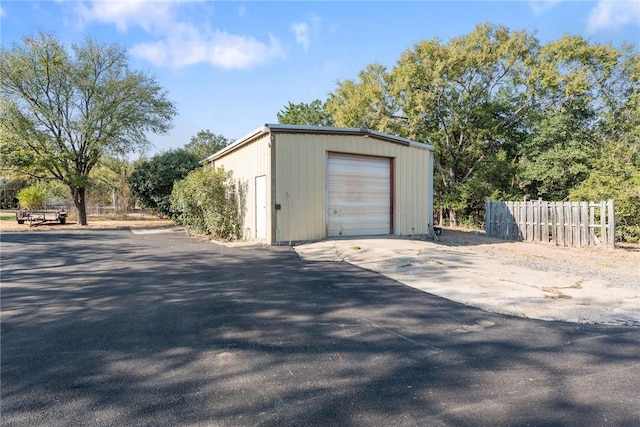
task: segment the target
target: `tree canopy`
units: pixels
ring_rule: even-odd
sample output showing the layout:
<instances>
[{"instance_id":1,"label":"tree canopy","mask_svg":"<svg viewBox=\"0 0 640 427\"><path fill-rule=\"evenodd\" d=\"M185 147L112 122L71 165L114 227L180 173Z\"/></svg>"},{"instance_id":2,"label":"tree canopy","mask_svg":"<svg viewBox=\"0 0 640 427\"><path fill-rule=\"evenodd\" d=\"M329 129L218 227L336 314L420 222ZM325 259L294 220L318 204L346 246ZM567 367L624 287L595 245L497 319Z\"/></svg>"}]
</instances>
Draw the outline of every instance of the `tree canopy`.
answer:
<instances>
[{"instance_id":1,"label":"tree canopy","mask_svg":"<svg viewBox=\"0 0 640 427\"><path fill-rule=\"evenodd\" d=\"M176 149L157 155L147 161L143 161L136 165L128 180L132 194L144 205L159 214L166 217L171 216L171 204L169 199L175 182L184 178L199 165L199 157L183 149Z\"/></svg>"},{"instance_id":2,"label":"tree canopy","mask_svg":"<svg viewBox=\"0 0 640 427\"><path fill-rule=\"evenodd\" d=\"M192 153L202 160L215 153L233 142L225 137L224 136L215 134L208 130L201 130L189 140L191 141L183 147L185 151Z\"/></svg>"},{"instance_id":3,"label":"tree canopy","mask_svg":"<svg viewBox=\"0 0 640 427\"><path fill-rule=\"evenodd\" d=\"M442 42L438 39L423 40L401 54L395 66L390 69L380 64L370 64L353 79L342 80L329 95L325 107L336 126L363 127L394 134L432 144L435 149L435 207L455 225L460 215L473 217L476 223L481 222L481 211L486 198L513 199L544 197L548 200L563 200L570 196L593 194L613 194L613 191L587 192L584 188L600 183L607 188L623 181L632 188L624 191L624 200L633 200L637 191L636 176L628 171L637 169L629 152L640 152L640 56L633 46L614 47L590 42L580 37L569 35L542 45L532 31L514 31L500 25L481 24L465 35ZM616 173L618 178L604 183L601 174ZM623 153L612 159L607 151L618 146L617 153ZM634 218L640 226L640 211Z\"/></svg>"},{"instance_id":4,"label":"tree canopy","mask_svg":"<svg viewBox=\"0 0 640 427\"><path fill-rule=\"evenodd\" d=\"M317 99L308 104L304 103L294 104L290 102L282 110L277 113L277 119L280 124L319 126L333 126L333 118L325 109L325 104L318 99Z\"/></svg>"},{"instance_id":5,"label":"tree canopy","mask_svg":"<svg viewBox=\"0 0 640 427\"><path fill-rule=\"evenodd\" d=\"M166 93L152 77L129 68L126 51L116 44L100 44L90 39L79 45L64 46L52 35L41 33L34 36L27 36L21 43L0 51L0 134L2 138L3 168L11 168L35 177L59 180L69 187L82 226L87 224L85 196L91 170L106 156L121 156L146 149L149 145L147 133L164 133L169 130L176 110Z\"/></svg>"}]
</instances>

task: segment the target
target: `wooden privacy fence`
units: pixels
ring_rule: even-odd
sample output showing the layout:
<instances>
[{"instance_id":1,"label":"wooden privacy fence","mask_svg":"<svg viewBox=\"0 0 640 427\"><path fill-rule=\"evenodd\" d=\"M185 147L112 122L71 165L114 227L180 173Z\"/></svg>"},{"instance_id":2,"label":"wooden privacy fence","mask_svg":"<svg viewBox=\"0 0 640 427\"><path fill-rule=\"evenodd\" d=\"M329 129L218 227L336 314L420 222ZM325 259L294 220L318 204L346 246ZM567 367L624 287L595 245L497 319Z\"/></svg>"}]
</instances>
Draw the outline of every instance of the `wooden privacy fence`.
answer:
<instances>
[{"instance_id":1,"label":"wooden privacy fence","mask_svg":"<svg viewBox=\"0 0 640 427\"><path fill-rule=\"evenodd\" d=\"M486 204L485 217L485 228L487 236L511 240L524 240L542 242L550 242L560 246L584 247L592 245L603 245L613 248L615 244L615 223L614 204L613 200L597 202L550 202L539 200L520 202L505 202L488 200Z\"/></svg>"}]
</instances>

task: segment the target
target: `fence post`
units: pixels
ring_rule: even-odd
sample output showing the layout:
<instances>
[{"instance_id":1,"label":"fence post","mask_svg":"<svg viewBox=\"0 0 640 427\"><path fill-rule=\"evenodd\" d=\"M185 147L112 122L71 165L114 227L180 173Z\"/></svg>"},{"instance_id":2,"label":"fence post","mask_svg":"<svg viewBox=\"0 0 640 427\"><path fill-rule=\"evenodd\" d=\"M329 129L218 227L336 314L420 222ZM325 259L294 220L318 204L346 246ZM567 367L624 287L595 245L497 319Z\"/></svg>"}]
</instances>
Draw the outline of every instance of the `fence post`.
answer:
<instances>
[{"instance_id":1,"label":"fence post","mask_svg":"<svg viewBox=\"0 0 640 427\"><path fill-rule=\"evenodd\" d=\"M595 203L589 203L589 223L588 227L589 235L589 245L594 245L596 244L595 233Z\"/></svg>"},{"instance_id":2,"label":"fence post","mask_svg":"<svg viewBox=\"0 0 640 427\"><path fill-rule=\"evenodd\" d=\"M588 202L580 202L580 227L581 243L580 247L585 247L589 245L588 222Z\"/></svg>"},{"instance_id":3,"label":"fence post","mask_svg":"<svg viewBox=\"0 0 640 427\"><path fill-rule=\"evenodd\" d=\"M575 236L573 224L574 220L574 215L573 206L571 202L567 202L567 214L566 218L567 234L567 246L573 246L575 241Z\"/></svg>"},{"instance_id":4,"label":"fence post","mask_svg":"<svg viewBox=\"0 0 640 427\"><path fill-rule=\"evenodd\" d=\"M545 207L544 211L545 217L545 225L544 229L546 237L544 241L548 243L552 241L553 232L551 228L552 219L553 215L553 203L549 202L545 202Z\"/></svg>"},{"instance_id":5,"label":"fence post","mask_svg":"<svg viewBox=\"0 0 640 427\"><path fill-rule=\"evenodd\" d=\"M611 248L615 248L615 203L613 199L609 199L607 202L608 208L608 239L609 237L608 243Z\"/></svg>"}]
</instances>

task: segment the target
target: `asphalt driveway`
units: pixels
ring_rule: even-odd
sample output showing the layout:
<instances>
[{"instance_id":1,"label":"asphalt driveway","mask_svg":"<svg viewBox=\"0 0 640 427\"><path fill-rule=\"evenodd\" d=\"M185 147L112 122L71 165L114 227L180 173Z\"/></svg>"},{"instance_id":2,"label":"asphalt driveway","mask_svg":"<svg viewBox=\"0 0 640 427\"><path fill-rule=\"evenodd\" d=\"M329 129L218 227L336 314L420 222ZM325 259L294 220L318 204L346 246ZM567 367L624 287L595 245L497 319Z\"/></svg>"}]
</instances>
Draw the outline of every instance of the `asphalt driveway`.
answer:
<instances>
[{"instance_id":1,"label":"asphalt driveway","mask_svg":"<svg viewBox=\"0 0 640 427\"><path fill-rule=\"evenodd\" d=\"M640 421L640 327L543 322L491 314L430 295L346 263L301 261L289 248L229 248L188 238L183 233L135 234L128 230L2 233L1 402L3 426L269 426L276 425L405 426L446 425L638 425Z\"/></svg>"}]
</instances>

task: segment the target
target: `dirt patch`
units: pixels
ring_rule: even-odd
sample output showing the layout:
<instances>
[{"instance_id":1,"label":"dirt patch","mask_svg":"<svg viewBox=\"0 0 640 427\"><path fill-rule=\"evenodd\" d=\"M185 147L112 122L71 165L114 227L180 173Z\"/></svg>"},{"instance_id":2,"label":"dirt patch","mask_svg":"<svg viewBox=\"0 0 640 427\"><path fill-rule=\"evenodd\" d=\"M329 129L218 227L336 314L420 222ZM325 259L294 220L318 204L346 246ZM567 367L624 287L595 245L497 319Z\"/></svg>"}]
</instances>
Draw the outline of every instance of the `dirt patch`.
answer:
<instances>
[{"instance_id":1,"label":"dirt patch","mask_svg":"<svg viewBox=\"0 0 640 427\"><path fill-rule=\"evenodd\" d=\"M174 225L176 224L169 220L159 219L155 217L148 216L144 218L115 219L105 218L89 218L87 226L78 225L76 221L68 220L66 224L50 223L31 227L27 224L19 224L14 220L4 220L0 221L0 232L19 232L42 231L56 231L76 229L106 229L129 228L154 227L162 227Z\"/></svg>"},{"instance_id":2,"label":"dirt patch","mask_svg":"<svg viewBox=\"0 0 640 427\"><path fill-rule=\"evenodd\" d=\"M503 257L527 259L530 263L549 264L556 268L576 270L587 269L600 271L606 274L611 273L621 273L640 276L640 244L617 244L615 249L604 247L589 247L583 248L561 247L550 243L518 242L486 237L483 231L473 231L457 229L444 229L441 238L440 243L457 247L473 247L480 251L490 254L498 254Z\"/></svg>"}]
</instances>

